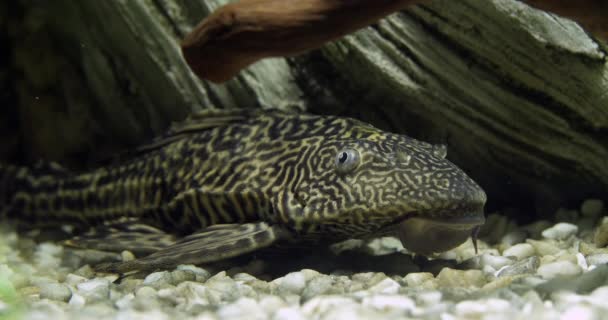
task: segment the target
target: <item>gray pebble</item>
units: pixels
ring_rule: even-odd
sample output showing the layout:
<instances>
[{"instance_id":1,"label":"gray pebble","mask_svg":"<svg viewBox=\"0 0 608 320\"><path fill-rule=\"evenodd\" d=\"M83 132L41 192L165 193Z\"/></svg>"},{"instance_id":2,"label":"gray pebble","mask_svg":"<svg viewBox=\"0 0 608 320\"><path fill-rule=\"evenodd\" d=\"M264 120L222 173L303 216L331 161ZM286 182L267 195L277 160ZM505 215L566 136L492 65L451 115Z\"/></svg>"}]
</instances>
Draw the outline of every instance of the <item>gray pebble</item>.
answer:
<instances>
[{"instance_id":1,"label":"gray pebble","mask_svg":"<svg viewBox=\"0 0 608 320\"><path fill-rule=\"evenodd\" d=\"M49 284L44 284L40 286L40 299L48 299L52 300L68 302L72 295L72 293L69 287L63 284L55 283L47 283Z\"/></svg>"},{"instance_id":2,"label":"gray pebble","mask_svg":"<svg viewBox=\"0 0 608 320\"><path fill-rule=\"evenodd\" d=\"M597 247L604 247L608 245L608 217L604 217L594 233L594 237L593 241Z\"/></svg>"},{"instance_id":3,"label":"gray pebble","mask_svg":"<svg viewBox=\"0 0 608 320\"><path fill-rule=\"evenodd\" d=\"M110 281L103 279L98 278L81 283L77 285L78 293L84 297L85 297L88 302L92 301L96 301L108 299L110 294Z\"/></svg>"},{"instance_id":4,"label":"gray pebble","mask_svg":"<svg viewBox=\"0 0 608 320\"><path fill-rule=\"evenodd\" d=\"M193 272L196 276L196 281L200 282L204 282L208 280L211 276L210 272L202 268L192 265L180 265L175 269L178 270L190 271Z\"/></svg>"},{"instance_id":5,"label":"gray pebble","mask_svg":"<svg viewBox=\"0 0 608 320\"><path fill-rule=\"evenodd\" d=\"M166 271L159 271L161 272L156 272L152 273L145 277L143 284L144 285L152 287L156 289L158 289L171 285L173 280L170 272Z\"/></svg>"},{"instance_id":6,"label":"gray pebble","mask_svg":"<svg viewBox=\"0 0 608 320\"><path fill-rule=\"evenodd\" d=\"M89 279L93 278L95 275L95 273L88 263L87 265L85 265L74 272L72 273L78 276L85 277L83 278Z\"/></svg>"},{"instance_id":7,"label":"gray pebble","mask_svg":"<svg viewBox=\"0 0 608 320\"><path fill-rule=\"evenodd\" d=\"M533 256L519 261L510 266L506 266L498 270L496 274L497 277L512 276L524 274L534 274L539 266L540 262L540 258Z\"/></svg>"},{"instance_id":8,"label":"gray pebble","mask_svg":"<svg viewBox=\"0 0 608 320\"><path fill-rule=\"evenodd\" d=\"M193 271L189 270L175 270L170 273L171 278L171 282L173 285L177 285L185 281L195 281L196 279L196 275Z\"/></svg>"},{"instance_id":9,"label":"gray pebble","mask_svg":"<svg viewBox=\"0 0 608 320\"><path fill-rule=\"evenodd\" d=\"M87 278L74 274L71 273L66 276L65 283L69 285L75 286L79 284L88 280Z\"/></svg>"},{"instance_id":10,"label":"gray pebble","mask_svg":"<svg viewBox=\"0 0 608 320\"><path fill-rule=\"evenodd\" d=\"M540 284L536 286L536 290L542 293L546 294L558 291L567 291L579 293L588 293L602 286L608 285L608 265L601 265L594 269L574 277L565 278L559 277Z\"/></svg>"},{"instance_id":11,"label":"gray pebble","mask_svg":"<svg viewBox=\"0 0 608 320\"><path fill-rule=\"evenodd\" d=\"M121 298L119 299L115 302L115 306L119 309L127 309L131 307L133 299L135 298L135 295L132 293L128 293Z\"/></svg>"},{"instance_id":12,"label":"gray pebble","mask_svg":"<svg viewBox=\"0 0 608 320\"><path fill-rule=\"evenodd\" d=\"M207 295L210 301L216 301L220 302L227 301L233 301L239 298L239 293L238 289L237 284L232 278L226 276L226 272L220 272L209 279L205 282L205 286L209 289L208 295Z\"/></svg>"},{"instance_id":13,"label":"gray pebble","mask_svg":"<svg viewBox=\"0 0 608 320\"><path fill-rule=\"evenodd\" d=\"M334 282L331 276L322 275L315 278L310 281L306 286L302 293L302 297L303 301L307 301L312 298L319 295L323 294L327 292L331 289Z\"/></svg>"},{"instance_id":14,"label":"gray pebble","mask_svg":"<svg viewBox=\"0 0 608 320\"><path fill-rule=\"evenodd\" d=\"M572 262L568 261L557 261L541 265L537 270L538 274L545 279L549 279L553 278L557 276L571 276L580 274L582 271L580 267L576 264Z\"/></svg>"},{"instance_id":15,"label":"gray pebble","mask_svg":"<svg viewBox=\"0 0 608 320\"><path fill-rule=\"evenodd\" d=\"M155 297L157 296L157 290L152 287L148 286L143 286L138 289L137 290L135 295L138 297L146 298Z\"/></svg>"},{"instance_id":16,"label":"gray pebble","mask_svg":"<svg viewBox=\"0 0 608 320\"><path fill-rule=\"evenodd\" d=\"M604 209L604 203L602 200L596 199L586 199L582 204L580 209L581 213L583 216L588 217L595 218L601 215L601 214Z\"/></svg>"},{"instance_id":17,"label":"gray pebble","mask_svg":"<svg viewBox=\"0 0 608 320\"><path fill-rule=\"evenodd\" d=\"M578 231L578 226L568 223L562 223L557 224L552 227L547 229L542 232L542 236L548 239L560 240L564 240L571 236L575 235Z\"/></svg>"}]
</instances>

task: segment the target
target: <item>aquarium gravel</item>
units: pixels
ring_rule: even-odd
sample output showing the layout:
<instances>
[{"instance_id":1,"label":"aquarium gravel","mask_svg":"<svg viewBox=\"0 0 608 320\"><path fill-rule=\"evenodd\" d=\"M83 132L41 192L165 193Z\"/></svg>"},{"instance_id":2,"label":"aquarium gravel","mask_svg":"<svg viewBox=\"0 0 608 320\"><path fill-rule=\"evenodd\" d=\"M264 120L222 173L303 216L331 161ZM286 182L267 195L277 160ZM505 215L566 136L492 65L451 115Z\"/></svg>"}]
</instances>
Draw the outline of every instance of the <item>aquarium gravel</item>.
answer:
<instances>
[{"instance_id":1,"label":"aquarium gravel","mask_svg":"<svg viewBox=\"0 0 608 320\"><path fill-rule=\"evenodd\" d=\"M561 209L556 212L554 221L539 221L526 225L518 225L501 214L490 214L482 231L477 256L470 241L431 259L419 257L410 260L397 239L383 238L359 245L346 244L347 250L361 251L353 256L368 259L369 254L387 254L408 257L403 265L391 266L390 270L404 270L400 273L365 272L341 269L323 273L310 269L297 268L278 277L265 274L266 268L281 261L254 260L244 265L223 270L182 264L173 270L161 271L119 279L116 274L96 274L90 265L110 259L134 259L129 251L120 254L75 250L49 242L34 243L30 234L19 234L6 225L0 234L0 319L306 319L399 319L410 318L435 319L604 319L608 313L608 221L603 201L586 200L578 210Z\"/></svg>"}]
</instances>

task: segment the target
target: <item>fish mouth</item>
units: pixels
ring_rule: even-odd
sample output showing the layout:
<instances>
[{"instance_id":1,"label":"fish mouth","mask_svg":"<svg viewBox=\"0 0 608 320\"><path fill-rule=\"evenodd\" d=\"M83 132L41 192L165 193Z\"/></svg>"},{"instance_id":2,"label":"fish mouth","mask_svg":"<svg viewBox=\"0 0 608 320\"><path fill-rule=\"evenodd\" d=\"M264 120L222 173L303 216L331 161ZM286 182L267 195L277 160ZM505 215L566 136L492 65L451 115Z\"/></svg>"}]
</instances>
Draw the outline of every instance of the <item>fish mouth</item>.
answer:
<instances>
[{"instance_id":1,"label":"fish mouth","mask_svg":"<svg viewBox=\"0 0 608 320\"><path fill-rule=\"evenodd\" d=\"M410 251L419 254L428 255L446 251L455 248L467 240L471 236L476 253L477 251L477 236L480 226L484 224L485 220L483 213L476 213L474 214L460 215L459 217L441 218L427 218L419 216L410 217L398 223L396 227L396 232L404 247Z\"/></svg>"}]
</instances>

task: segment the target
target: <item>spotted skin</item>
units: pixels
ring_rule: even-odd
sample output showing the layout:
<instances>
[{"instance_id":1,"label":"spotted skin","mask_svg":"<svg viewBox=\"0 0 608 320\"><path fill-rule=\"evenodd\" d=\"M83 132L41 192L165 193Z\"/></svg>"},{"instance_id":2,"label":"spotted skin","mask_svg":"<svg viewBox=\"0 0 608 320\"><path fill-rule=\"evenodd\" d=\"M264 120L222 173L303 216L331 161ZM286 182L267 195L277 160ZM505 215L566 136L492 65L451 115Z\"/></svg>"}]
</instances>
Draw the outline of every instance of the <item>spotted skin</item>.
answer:
<instances>
[{"instance_id":1,"label":"spotted skin","mask_svg":"<svg viewBox=\"0 0 608 320\"><path fill-rule=\"evenodd\" d=\"M170 130L166 135L139 149L129 161L83 173L72 173L54 166L28 168L8 166L0 167L0 202L2 215L10 219L47 224L70 224L94 226L127 218L159 229L178 238L199 232L215 225L241 225L262 222L273 228L279 228L283 237L295 242L337 241L342 239L382 234L394 229L401 222L413 217L442 221L471 219L477 223L483 219L484 192L472 179L445 158L445 149L398 134L386 132L352 118L244 110L221 111L211 110L195 116ZM256 249L254 240L250 249Z\"/></svg>"}]
</instances>

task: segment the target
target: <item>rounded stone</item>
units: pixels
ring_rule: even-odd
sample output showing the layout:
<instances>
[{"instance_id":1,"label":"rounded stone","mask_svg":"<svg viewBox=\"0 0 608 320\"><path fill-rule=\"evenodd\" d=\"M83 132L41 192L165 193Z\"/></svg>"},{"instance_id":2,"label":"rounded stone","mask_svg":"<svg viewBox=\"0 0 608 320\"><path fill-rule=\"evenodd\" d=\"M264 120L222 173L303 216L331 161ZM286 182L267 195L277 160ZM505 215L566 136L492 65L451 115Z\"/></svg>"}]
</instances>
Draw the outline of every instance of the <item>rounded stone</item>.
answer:
<instances>
[{"instance_id":1,"label":"rounded stone","mask_svg":"<svg viewBox=\"0 0 608 320\"><path fill-rule=\"evenodd\" d=\"M559 240L564 240L571 236L575 235L578 231L578 226L573 224L567 223L556 223L553 227L547 229L542 232L542 236L548 239Z\"/></svg>"},{"instance_id":2,"label":"rounded stone","mask_svg":"<svg viewBox=\"0 0 608 320\"><path fill-rule=\"evenodd\" d=\"M597 217L603 212L604 208L604 203L602 200L596 199L586 199L581 205L580 211L583 216L590 217Z\"/></svg>"},{"instance_id":3,"label":"rounded stone","mask_svg":"<svg viewBox=\"0 0 608 320\"><path fill-rule=\"evenodd\" d=\"M373 295L375 296L365 297L362 301L362 305L366 307L371 307L383 311L390 311L394 310L402 312L410 312L416 308L415 302L411 299L409 297L397 295Z\"/></svg>"},{"instance_id":4,"label":"rounded stone","mask_svg":"<svg viewBox=\"0 0 608 320\"><path fill-rule=\"evenodd\" d=\"M161 271L159 272L155 272L150 274L144 278L143 285L149 286L154 288L157 289L171 285L173 280L171 276L171 273L167 271Z\"/></svg>"},{"instance_id":5,"label":"rounded stone","mask_svg":"<svg viewBox=\"0 0 608 320\"><path fill-rule=\"evenodd\" d=\"M87 301L99 301L104 300L109 298L110 292L110 280L98 278L81 283L77 285L78 293L85 297Z\"/></svg>"},{"instance_id":6,"label":"rounded stone","mask_svg":"<svg viewBox=\"0 0 608 320\"><path fill-rule=\"evenodd\" d=\"M131 261L135 260L135 256L131 251L125 250L121 252L121 258L123 262Z\"/></svg>"},{"instance_id":7,"label":"rounded stone","mask_svg":"<svg viewBox=\"0 0 608 320\"><path fill-rule=\"evenodd\" d=\"M285 307L277 310L274 314L272 319L275 320L303 320L307 319L304 315L298 308L294 307Z\"/></svg>"},{"instance_id":8,"label":"rounded stone","mask_svg":"<svg viewBox=\"0 0 608 320\"><path fill-rule=\"evenodd\" d=\"M432 273L426 272L418 272L416 273L411 273L407 274L404 278L405 283L410 287L417 287L421 285L426 281L434 279L434 277Z\"/></svg>"},{"instance_id":9,"label":"rounded stone","mask_svg":"<svg viewBox=\"0 0 608 320\"><path fill-rule=\"evenodd\" d=\"M195 281L196 279L196 275L193 271L187 270L175 270L170 273L171 279L171 284L176 285L183 282L188 281Z\"/></svg>"},{"instance_id":10,"label":"rounded stone","mask_svg":"<svg viewBox=\"0 0 608 320\"><path fill-rule=\"evenodd\" d=\"M534 274L536 271L540 263L540 259L536 256L532 256L527 258L522 259L510 266L506 266L500 269L496 273L496 277L514 276L524 274Z\"/></svg>"},{"instance_id":11,"label":"rounded stone","mask_svg":"<svg viewBox=\"0 0 608 320\"><path fill-rule=\"evenodd\" d=\"M588 306L582 305L575 305L569 307L564 311L560 317L560 319L566 319L587 320L592 320L599 319L594 311L594 309Z\"/></svg>"},{"instance_id":12,"label":"rounded stone","mask_svg":"<svg viewBox=\"0 0 608 320\"><path fill-rule=\"evenodd\" d=\"M604 247L608 245L608 217L604 217L601 223L597 228L594 234L594 241L595 245L599 248Z\"/></svg>"},{"instance_id":13,"label":"rounded stone","mask_svg":"<svg viewBox=\"0 0 608 320\"><path fill-rule=\"evenodd\" d=\"M581 268L576 264L570 261L555 261L557 262L548 263L540 266L537 271L538 274L545 279L549 279L553 278L557 276L568 276L577 275L582 272Z\"/></svg>"},{"instance_id":14,"label":"rounded stone","mask_svg":"<svg viewBox=\"0 0 608 320\"><path fill-rule=\"evenodd\" d=\"M70 273L66 276L65 283L69 285L76 286L81 283L86 282L88 279L84 277Z\"/></svg>"},{"instance_id":15,"label":"rounded stone","mask_svg":"<svg viewBox=\"0 0 608 320\"><path fill-rule=\"evenodd\" d=\"M513 260L504 256L499 256L488 254L481 254L480 264L482 267L489 266L493 268L495 270L499 269L505 266L511 265L515 262Z\"/></svg>"},{"instance_id":16,"label":"rounded stone","mask_svg":"<svg viewBox=\"0 0 608 320\"><path fill-rule=\"evenodd\" d=\"M590 255L586 257L587 263L589 265L599 265L608 264L608 253L602 253L600 254L596 254Z\"/></svg>"},{"instance_id":17,"label":"rounded stone","mask_svg":"<svg viewBox=\"0 0 608 320\"><path fill-rule=\"evenodd\" d=\"M306 285L306 279L305 275L301 272L292 272L283 277L276 280L278 284L278 288L277 289L280 294L300 294L304 289Z\"/></svg>"},{"instance_id":18,"label":"rounded stone","mask_svg":"<svg viewBox=\"0 0 608 320\"><path fill-rule=\"evenodd\" d=\"M540 256L543 256L554 255L560 252L561 250L554 242L549 240L541 241L529 239L526 242L533 246L536 254Z\"/></svg>"},{"instance_id":19,"label":"rounded stone","mask_svg":"<svg viewBox=\"0 0 608 320\"><path fill-rule=\"evenodd\" d=\"M400 287L399 283L394 280L390 278L386 278L369 288L368 291L374 293L391 294L395 294L399 292Z\"/></svg>"},{"instance_id":20,"label":"rounded stone","mask_svg":"<svg viewBox=\"0 0 608 320\"><path fill-rule=\"evenodd\" d=\"M156 297L157 295L157 290L152 287L147 286L143 286L138 289L137 290L135 295L138 297L143 298L147 298Z\"/></svg>"},{"instance_id":21,"label":"rounded stone","mask_svg":"<svg viewBox=\"0 0 608 320\"><path fill-rule=\"evenodd\" d=\"M86 300L82 295L75 293L73 294L72 294L70 299L68 303L71 306L75 308L79 308L83 307L86 303Z\"/></svg>"},{"instance_id":22,"label":"rounded stone","mask_svg":"<svg viewBox=\"0 0 608 320\"><path fill-rule=\"evenodd\" d=\"M512 256L519 260L533 256L535 254L535 250L533 246L531 244L527 243L520 243L512 246L513 247L508 248L503 251L503 256Z\"/></svg>"},{"instance_id":23,"label":"rounded stone","mask_svg":"<svg viewBox=\"0 0 608 320\"><path fill-rule=\"evenodd\" d=\"M462 287L466 288L471 287L481 287L486 284L486 280L482 271L480 270L457 270L449 268L443 268L438 275L437 279L439 287L448 288Z\"/></svg>"},{"instance_id":24,"label":"rounded stone","mask_svg":"<svg viewBox=\"0 0 608 320\"><path fill-rule=\"evenodd\" d=\"M200 282L204 282L210 278L211 276L210 272L202 268L192 265L180 265L175 269L178 270L190 271L193 272L196 276L196 281Z\"/></svg>"},{"instance_id":25,"label":"rounded stone","mask_svg":"<svg viewBox=\"0 0 608 320\"><path fill-rule=\"evenodd\" d=\"M325 293L329 291L334 283L332 277L323 275L315 278L309 281L305 288L302 292L302 298L306 301L314 297Z\"/></svg>"},{"instance_id":26,"label":"rounded stone","mask_svg":"<svg viewBox=\"0 0 608 320\"><path fill-rule=\"evenodd\" d=\"M258 304L254 299L250 298L240 298L233 303L226 305L222 306L217 310L217 314L220 319L248 319L257 320L255 319L263 320L268 318L266 313Z\"/></svg>"},{"instance_id":27,"label":"rounded stone","mask_svg":"<svg viewBox=\"0 0 608 320\"><path fill-rule=\"evenodd\" d=\"M68 302L72 295L72 293L69 287L63 284L55 283L48 283L40 286L40 299L47 299L51 300Z\"/></svg>"}]
</instances>

